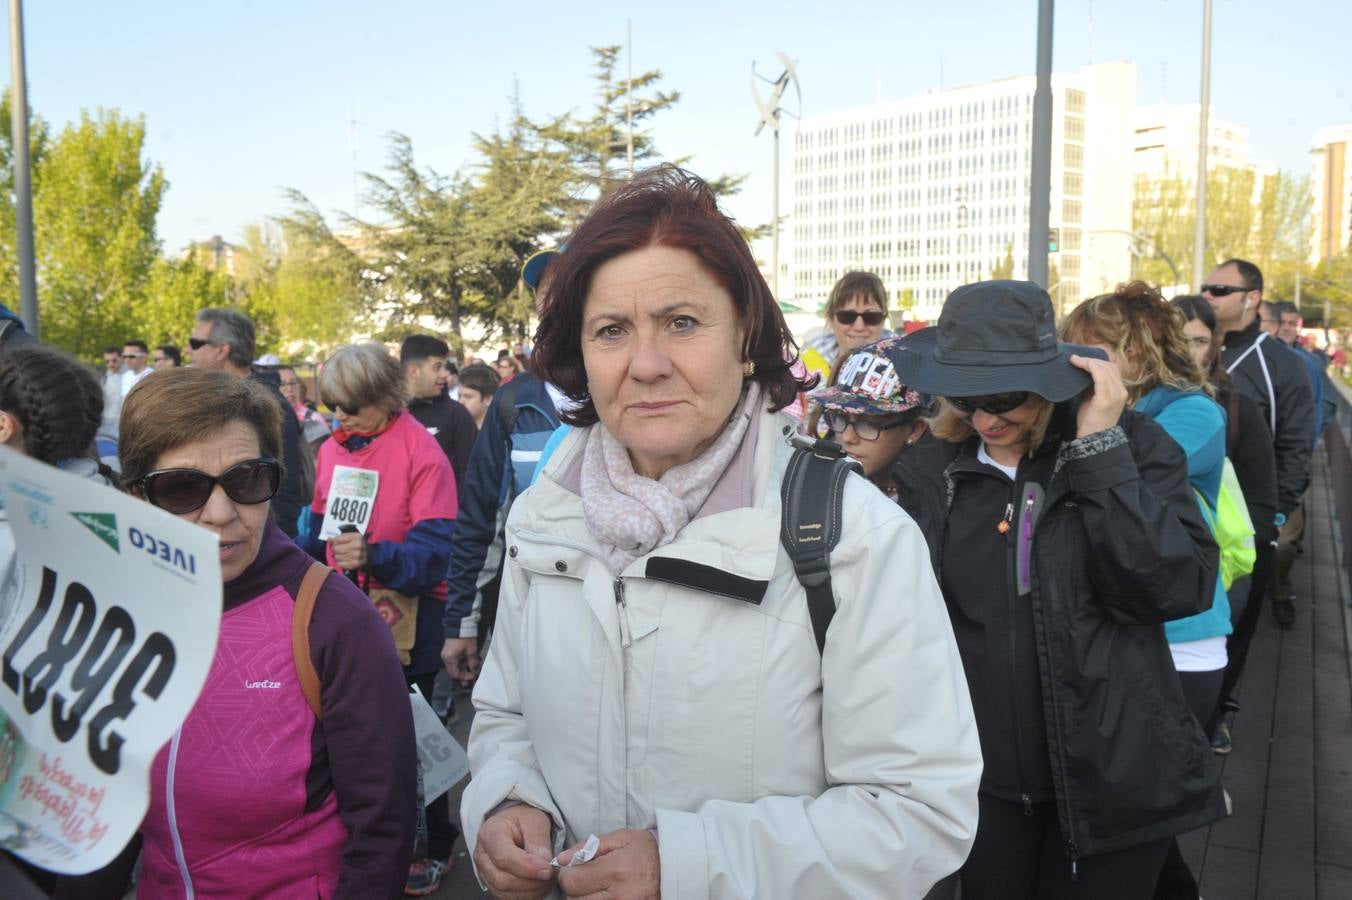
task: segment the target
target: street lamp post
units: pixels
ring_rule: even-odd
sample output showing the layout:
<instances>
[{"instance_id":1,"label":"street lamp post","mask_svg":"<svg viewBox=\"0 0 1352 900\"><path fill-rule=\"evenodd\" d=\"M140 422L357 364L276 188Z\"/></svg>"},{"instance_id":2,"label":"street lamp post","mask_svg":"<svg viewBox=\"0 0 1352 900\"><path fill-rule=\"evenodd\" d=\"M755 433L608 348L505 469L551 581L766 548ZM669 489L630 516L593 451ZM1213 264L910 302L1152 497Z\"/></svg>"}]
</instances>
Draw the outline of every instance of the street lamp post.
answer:
<instances>
[{"instance_id":1,"label":"street lamp post","mask_svg":"<svg viewBox=\"0 0 1352 900\"><path fill-rule=\"evenodd\" d=\"M10 0L10 36L11 40L13 180L16 203L16 237L18 260L20 296L20 316L26 330L37 339L39 332L33 229L32 195L26 78L23 35L22 0Z\"/></svg>"},{"instance_id":2,"label":"street lamp post","mask_svg":"<svg viewBox=\"0 0 1352 900\"><path fill-rule=\"evenodd\" d=\"M756 125L755 136L768 124L773 136L771 252L771 288L777 300L780 296L779 285L779 238L780 226L779 203L780 178L779 173L779 140L781 115L785 112L779 104L786 89L791 82L798 93L799 105L801 110L801 93L795 71L796 63L781 52L777 55L785 67L784 72L772 82L774 90L769 102L762 101L758 88L754 61L752 69L752 82L753 94L761 114L761 121Z\"/></svg>"},{"instance_id":3,"label":"street lamp post","mask_svg":"<svg viewBox=\"0 0 1352 900\"><path fill-rule=\"evenodd\" d=\"M1049 251L1051 166L1052 110L1051 82L1054 0L1038 0L1037 72L1033 106L1033 123L1030 191L1030 224L1028 254L1028 280L1049 288Z\"/></svg>"},{"instance_id":4,"label":"street lamp post","mask_svg":"<svg viewBox=\"0 0 1352 900\"><path fill-rule=\"evenodd\" d=\"M1209 138L1209 108L1212 0L1203 0L1203 27L1201 93L1199 113L1199 131L1196 217L1194 229L1193 266L1193 286L1199 291L1204 275L1204 261L1206 233L1207 183L1207 158Z\"/></svg>"}]
</instances>

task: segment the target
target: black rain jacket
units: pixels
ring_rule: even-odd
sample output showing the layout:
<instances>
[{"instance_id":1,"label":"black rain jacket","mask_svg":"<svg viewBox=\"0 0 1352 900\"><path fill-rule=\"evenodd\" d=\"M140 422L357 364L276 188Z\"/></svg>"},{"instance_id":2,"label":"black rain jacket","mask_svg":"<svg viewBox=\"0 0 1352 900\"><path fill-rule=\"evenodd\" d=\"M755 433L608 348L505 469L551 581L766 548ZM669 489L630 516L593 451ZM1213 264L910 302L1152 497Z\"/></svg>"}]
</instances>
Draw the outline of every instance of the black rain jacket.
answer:
<instances>
[{"instance_id":1,"label":"black rain jacket","mask_svg":"<svg viewBox=\"0 0 1352 900\"><path fill-rule=\"evenodd\" d=\"M1314 390L1305 366L1292 349L1260 331L1259 322L1256 317L1245 329L1225 334L1220 360L1229 373L1234 387L1255 401L1270 429L1275 451L1279 511L1289 516L1299 504L1310 482L1315 420ZM1241 435L1241 440L1258 440L1258 435Z\"/></svg>"},{"instance_id":2,"label":"black rain jacket","mask_svg":"<svg viewBox=\"0 0 1352 900\"><path fill-rule=\"evenodd\" d=\"M996 516L976 530L950 528L949 510L962 507L980 439L949 445L930 437L901 457L894 472L900 500L925 533L941 584L946 583L941 563L989 573L990 578L1009 580L1031 625L1032 641L1022 650L997 629L1015 627L1005 610L1008 583L973 597L945 597L969 679L977 721L1009 722L1009 711L995 708L1019 692L1018 673L1032 671L1038 680L1040 703L1021 711L1032 734L982 735L983 753L993 776L1037 772L1038 762L1016 758L1022 747L1043 747L1069 859L1120 850L1199 828L1225 815L1219 769L1204 733L1186 704L1161 623L1205 611L1213 597L1219 553L1189 484L1184 452L1149 418L1127 411L1116 428L1075 440L1073 403L1060 405L1042 448L1019 467L1008 531L1001 533ZM967 535L963 546L949 546L955 531ZM1010 785L982 785L1007 796ZM1034 661L1009 657L1011 653L1033 654ZM1016 537L1012 555L1006 550L1010 532Z\"/></svg>"}]
</instances>

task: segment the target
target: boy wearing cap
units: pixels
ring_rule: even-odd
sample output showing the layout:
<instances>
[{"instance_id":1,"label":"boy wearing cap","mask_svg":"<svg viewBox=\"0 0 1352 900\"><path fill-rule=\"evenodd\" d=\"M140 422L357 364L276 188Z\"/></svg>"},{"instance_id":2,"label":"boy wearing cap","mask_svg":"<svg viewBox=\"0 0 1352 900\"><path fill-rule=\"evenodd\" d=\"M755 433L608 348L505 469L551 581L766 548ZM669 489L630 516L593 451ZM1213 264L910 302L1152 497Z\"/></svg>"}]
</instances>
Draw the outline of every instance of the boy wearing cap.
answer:
<instances>
[{"instance_id":1,"label":"boy wearing cap","mask_svg":"<svg viewBox=\"0 0 1352 900\"><path fill-rule=\"evenodd\" d=\"M891 337L853 351L838 361L829 385L808 395L814 409L809 431L839 442L849 456L860 462L867 477L890 497L896 498L897 490L893 475L893 467L900 456L923 436L927 425L921 418L931 406L931 398L910 388L899 379L893 357L898 351L899 338Z\"/></svg>"}]
</instances>

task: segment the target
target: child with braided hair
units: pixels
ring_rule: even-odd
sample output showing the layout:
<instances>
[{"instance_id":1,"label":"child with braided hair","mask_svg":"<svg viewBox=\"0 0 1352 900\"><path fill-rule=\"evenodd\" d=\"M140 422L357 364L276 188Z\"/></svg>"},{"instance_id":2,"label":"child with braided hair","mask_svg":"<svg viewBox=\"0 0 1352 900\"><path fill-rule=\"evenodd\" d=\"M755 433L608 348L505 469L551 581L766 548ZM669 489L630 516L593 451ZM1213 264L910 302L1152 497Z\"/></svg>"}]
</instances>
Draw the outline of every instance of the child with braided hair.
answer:
<instances>
[{"instance_id":1,"label":"child with braided hair","mask_svg":"<svg viewBox=\"0 0 1352 900\"><path fill-rule=\"evenodd\" d=\"M106 473L93 455L94 436L100 424L103 407L103 392L95 378L81 365L50 349L35 345L14 347L0 357L0 444L48 464L78 475L107 483ZM7 512L0 505L0 585L9 578L13 565L15 549Z\"/></svg>"}]
</instances>

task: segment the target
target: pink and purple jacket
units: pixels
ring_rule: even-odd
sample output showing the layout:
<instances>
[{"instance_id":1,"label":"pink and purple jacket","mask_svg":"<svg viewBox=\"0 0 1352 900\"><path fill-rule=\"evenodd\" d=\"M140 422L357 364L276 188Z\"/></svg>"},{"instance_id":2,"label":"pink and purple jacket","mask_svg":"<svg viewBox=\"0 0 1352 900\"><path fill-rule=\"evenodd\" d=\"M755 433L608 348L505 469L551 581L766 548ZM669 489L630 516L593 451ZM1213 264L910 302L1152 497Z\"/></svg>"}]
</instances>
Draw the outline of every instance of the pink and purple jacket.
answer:
<instances>
[{"instance_id":1,"label":"pink and purple jacket","mask_svg":"<svg viewBox=\"0 0 1352 900\"><path fill-rule=\"evenodd\" d=\"M401 895L413 846L415 819L415 744L409 700L390 632L366 596L336 572L323 583L309 626L311 656L321 684L322 721L314 718L297 680L290 638L294 597L312 560L270 522L256 561L242 577L226 585L220 639L206 686L184 724L155 760L151 775L151 804L141 827L143 862L137 897L383 898ZM118 893L66 890L78 878L57 895L63 897L122 896ZM120 880L111 873L106 888Z\"/></svg>"}]
</instances>

